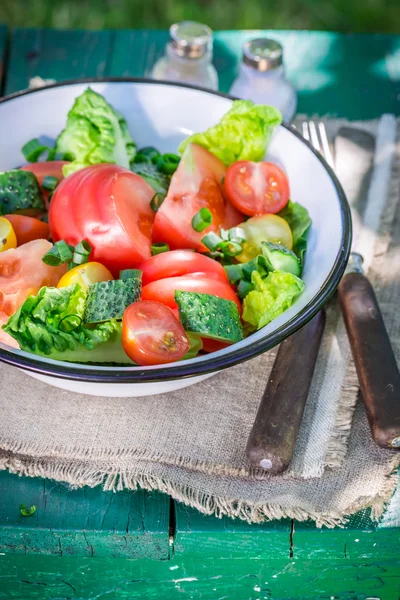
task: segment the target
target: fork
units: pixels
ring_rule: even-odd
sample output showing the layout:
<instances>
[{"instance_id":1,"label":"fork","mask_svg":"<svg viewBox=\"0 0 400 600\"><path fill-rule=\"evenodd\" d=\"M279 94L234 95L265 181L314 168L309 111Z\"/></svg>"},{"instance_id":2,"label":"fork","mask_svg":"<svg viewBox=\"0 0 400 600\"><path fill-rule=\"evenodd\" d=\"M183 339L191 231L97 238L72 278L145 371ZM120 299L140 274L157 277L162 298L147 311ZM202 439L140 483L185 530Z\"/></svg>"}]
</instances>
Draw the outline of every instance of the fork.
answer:
<instances>
[{"instance_id":1,"label":"fork","mask_svg":"<svg viewBox=\"0 0 400 600\"><path fill-rule=\"evenodd\" d=\"M372 286L362 272L362 255L352 252L346 273L338 287L338 295L360 383L361 395L365 405L373 437L377 444L391 449L400 448L400 377L394 355ZM310 387L324 328L325 315L322 309L315 318L281 344L262 398L246 447L246 455L254 465L272 474L283 473L290 464ZM330 167L334 168L334 159L323 122L306 121L301 124L303 137L322 155ZM296 386L291 385L296 380Z\"/></svg>"},{"instance_id":2,"label":"fork","mask_svg":"<svg viewBox=\"0 0 400 600\"><path fill-rule=\"evenodd\" d=\"M373 438L378 445L391 449L400 448L400 375L392 347L373 288L363 272L362 263L364 258L358 253L353 251L345 274L338 287L338 296L358 376L361 392L361 396L365 406ZM308 121L302 123L303 136L325 159L333 169L334 162L323 122Z\"/></svg>"}]
</instances>

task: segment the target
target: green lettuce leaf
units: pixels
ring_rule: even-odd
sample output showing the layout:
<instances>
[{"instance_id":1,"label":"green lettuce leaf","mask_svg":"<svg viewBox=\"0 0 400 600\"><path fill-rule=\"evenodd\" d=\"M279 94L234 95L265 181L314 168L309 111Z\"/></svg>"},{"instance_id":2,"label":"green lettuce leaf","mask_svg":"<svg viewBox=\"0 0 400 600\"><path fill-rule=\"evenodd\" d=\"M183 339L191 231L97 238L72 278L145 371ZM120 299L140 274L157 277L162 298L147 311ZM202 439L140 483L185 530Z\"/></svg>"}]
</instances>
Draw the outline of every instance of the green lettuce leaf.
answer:
<instances>
[{"instance_id":1,"label":"green lettuce leaf","mask_svg":"<svg viewBox=\"0 0 400 600\"><path fill-rule=\"evenodd\" d=\"M133 364L123 350L121 338L122 323L113 320L93 326L84 326L80 320L83 316L86 298L86 294L77 283L68 287L60 288L42 287L36 297L31 295L2 328L17 341L21 349L39 355L48 357L57 360L76 362L124 363ZM68 319L72 319L74 323L79 325L74 329L68 332Z\"/></svg>"},{"instance_id":2,"label":"green lettuce leaf","mask_svg":"<svg viewBox=\"0 0 400 600\"><path fill-rule=\"evenodd\" d=\"M136 153L136 147L129 133L125 119L99 94L88 88L82 95L78 97L68 115L66 128L62 131L56 141L56 152L66 155L72 162L63 168L63 173L66 177L73 172L90 165L101 163L113 163L128 168Z\"/></svg>"},{"instance_id":3,"label":"green lettuce leaf","mask_svg":"<svg viewBox=\"0 0 400 600\"><path fill-rule=\"evenodd\" d=\"M270 272L264 280L258 271L252 271L252 282L254 286L254 290L249 292L245 298L243 304L243 312L242 319L256 329L262 328L289 308L304 289L305 285L303 281L290 273L279 271Z\"/></svg>"},{"instance_id":4,"label":"green lettuce leaf","mask_svg":"<svg viewBox=\"0 0 400 600\"><path fill-rule=\"evenodd\" d=\"M303 261L307 246L307 240L308 234L312 221L306 208L299 204L290 200L284 209L278 213L280 217L286 220L292 230L293 240L293 251L298 257L303 264Z\"/></svg>"},{"instance_id":5,"label":"green lettuce leaf","mask_svg":"<svg viewBox=\"0 0 400 600\"><path fill-rule=\"evenodd\" d=\"M186 354L181 360L187 360L193 358L195 358L202 349L203 347L203 343L201 339L201 338L194 334L189 332L186 332L187 337L189 341L190 345L189 351Z\"/></svg>"},{"instance_id":6,"label":"green lettuce leaf","mask_svg":"<svg viewBox=\"0 0 400 600\"><path fill-rule=\"evenodd\" d=\"M182 154L189 143L195 143L204 147L216 156L227 166L238 160L244 160L259 161L263 159L274 130L282 121L281 113L274 107L263 105L255 105L251 100L238 100L233 102L232 107L222 118L220 122L203 133L195 133L181 143L178 151Z\"/></svg>"}]
</instances>

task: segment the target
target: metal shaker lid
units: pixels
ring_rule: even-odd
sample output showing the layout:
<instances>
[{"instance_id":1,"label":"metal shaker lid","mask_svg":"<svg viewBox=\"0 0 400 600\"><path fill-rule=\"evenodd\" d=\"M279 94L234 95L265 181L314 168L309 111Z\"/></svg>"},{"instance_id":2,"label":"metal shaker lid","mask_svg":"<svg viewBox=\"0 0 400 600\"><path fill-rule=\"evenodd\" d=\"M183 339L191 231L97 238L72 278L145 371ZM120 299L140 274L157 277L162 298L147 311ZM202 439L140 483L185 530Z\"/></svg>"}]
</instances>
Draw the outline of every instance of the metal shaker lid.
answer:
<instances>
[{"instance_id":1,"label":"metal shaker lid","mask_svg":"<svg viewBox=\"0 0 400 600\"><path fill-rule=\"evenodd\" d=\"M192 21L184 21L173 24L170 28L170 44L173 50L178 56L182 57L195 59L203 57L206 53L212 49L213 37L213 32L208 26Z\"/></svg>"},{"instance_id":2,"label":"metal shaker lid","mask_svg":"<svg viewBox=\"0 0 400 600\"><path fill-rule=\"evenodd\" d=\"M283 64L283 49L281 44L273 39L265 38L258 38L246 42L243 47L243 59L244 63L260 71L265 71L272 70Z\"/></svg>"}]
</instances>

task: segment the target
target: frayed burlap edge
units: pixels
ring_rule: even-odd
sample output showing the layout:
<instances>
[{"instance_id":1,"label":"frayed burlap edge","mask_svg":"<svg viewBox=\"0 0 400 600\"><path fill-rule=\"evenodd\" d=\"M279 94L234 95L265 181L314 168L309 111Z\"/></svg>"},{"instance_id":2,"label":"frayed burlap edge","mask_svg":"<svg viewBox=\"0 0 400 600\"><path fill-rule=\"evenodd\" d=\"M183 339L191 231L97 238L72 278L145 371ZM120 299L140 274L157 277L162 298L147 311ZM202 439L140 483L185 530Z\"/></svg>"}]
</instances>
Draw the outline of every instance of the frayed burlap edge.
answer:
<instances>
[{"instance_id":1,"label":"frayed burlap edge","mask_svg":"<svg viewBox=\"0 0 400 600\"><path fill-rule=\"evenodd\" d=\"M367 496L359 499L340 513L315 512L301 508L286 508L276 503L243 501L232 498L218 497L198 491L187 485L182 485L144 473L139 468L129 472L121 470L106 472L104 465L97 467L89 466L84 463L63 463L52 461L34 460L30 457L26 457L4 453L0 457L0 469L22 476L43 477L68 484L74 488L85 486L94 487L101 485L104 491L118 492L126 489L134 491L139 488L149 491L157 491L167 494L177 501L197 510L206 515L213 515L218 518L227 517L240 519L250 523L259 523L287 518L303 521L313 520L318 528L324 526L328 528L344 527L351 515L367 507L371 507L371 519L378 521L382 515L396 488L398 481L397 469L400 463L400 456L394 453L383 476L381 488L373 498Z\"/></svg>"}]
</instances>

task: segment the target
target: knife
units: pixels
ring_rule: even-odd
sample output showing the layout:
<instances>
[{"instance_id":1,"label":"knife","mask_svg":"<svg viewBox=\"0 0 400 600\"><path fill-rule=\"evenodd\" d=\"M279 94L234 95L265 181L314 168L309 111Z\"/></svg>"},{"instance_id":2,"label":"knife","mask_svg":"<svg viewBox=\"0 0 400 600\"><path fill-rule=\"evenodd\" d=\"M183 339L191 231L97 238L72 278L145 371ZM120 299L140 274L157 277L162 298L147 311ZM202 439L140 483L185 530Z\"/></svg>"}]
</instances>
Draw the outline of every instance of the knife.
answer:
<instances>
[{"instance_id":1,"label":"knife","mask_svg":"<svg viewBox=\"0 0 400 600\"><path fill-rule=\"evenodd\" d=\"M373 288L367 278L362 271L362 256L356 253L352 253L347 272L342 279L338 288L339 300L352 351L361 390L361 395L366 411L374 441L381 447L393 449L400 449L400 374L391 344Z\"/></svg>"},{"instance_id":2,"label":"knife","mask_svg":"<svg viewBox=\"0 0 400 600\"><path fill-rule=\"evenodd\" d=\"M376 139L373 143L370 134L364 131L360 131L354 135L354 129L345 127L340 129L335 140L336 160L336 169L340 178L347 183L346 193L355 195L361 202L352 207L354 230L353 251L345 274L338 287L338 296L360 385L362 399L365 406L373 438L378 445L391 449L400 448L400 375L397 363L374 291L363 271L363 258L368 267L373 258L374 242L386 201L393 154L389 148L394 145L396 126L394 119L389 114L380 119ZM354 168L366 161L368 154L379 157L374 166L374 176L372 180L365 176L360 184L364 188L358 193L354 194ZM361 200L366 204L365 209Z\"/></svg>"},{"instance_id":3,"label":"knife","mask_svg":"<svg viewBox=\"0 0 400 600\"><path fill-rule=\"evenodd\" d=\"M325 323L325 312L322 310L302 328L281 343L247 443L246 454L252 464L274 475L281 473L287 469L290 463L312 380Z\"/></svg>"}]
</instances>

